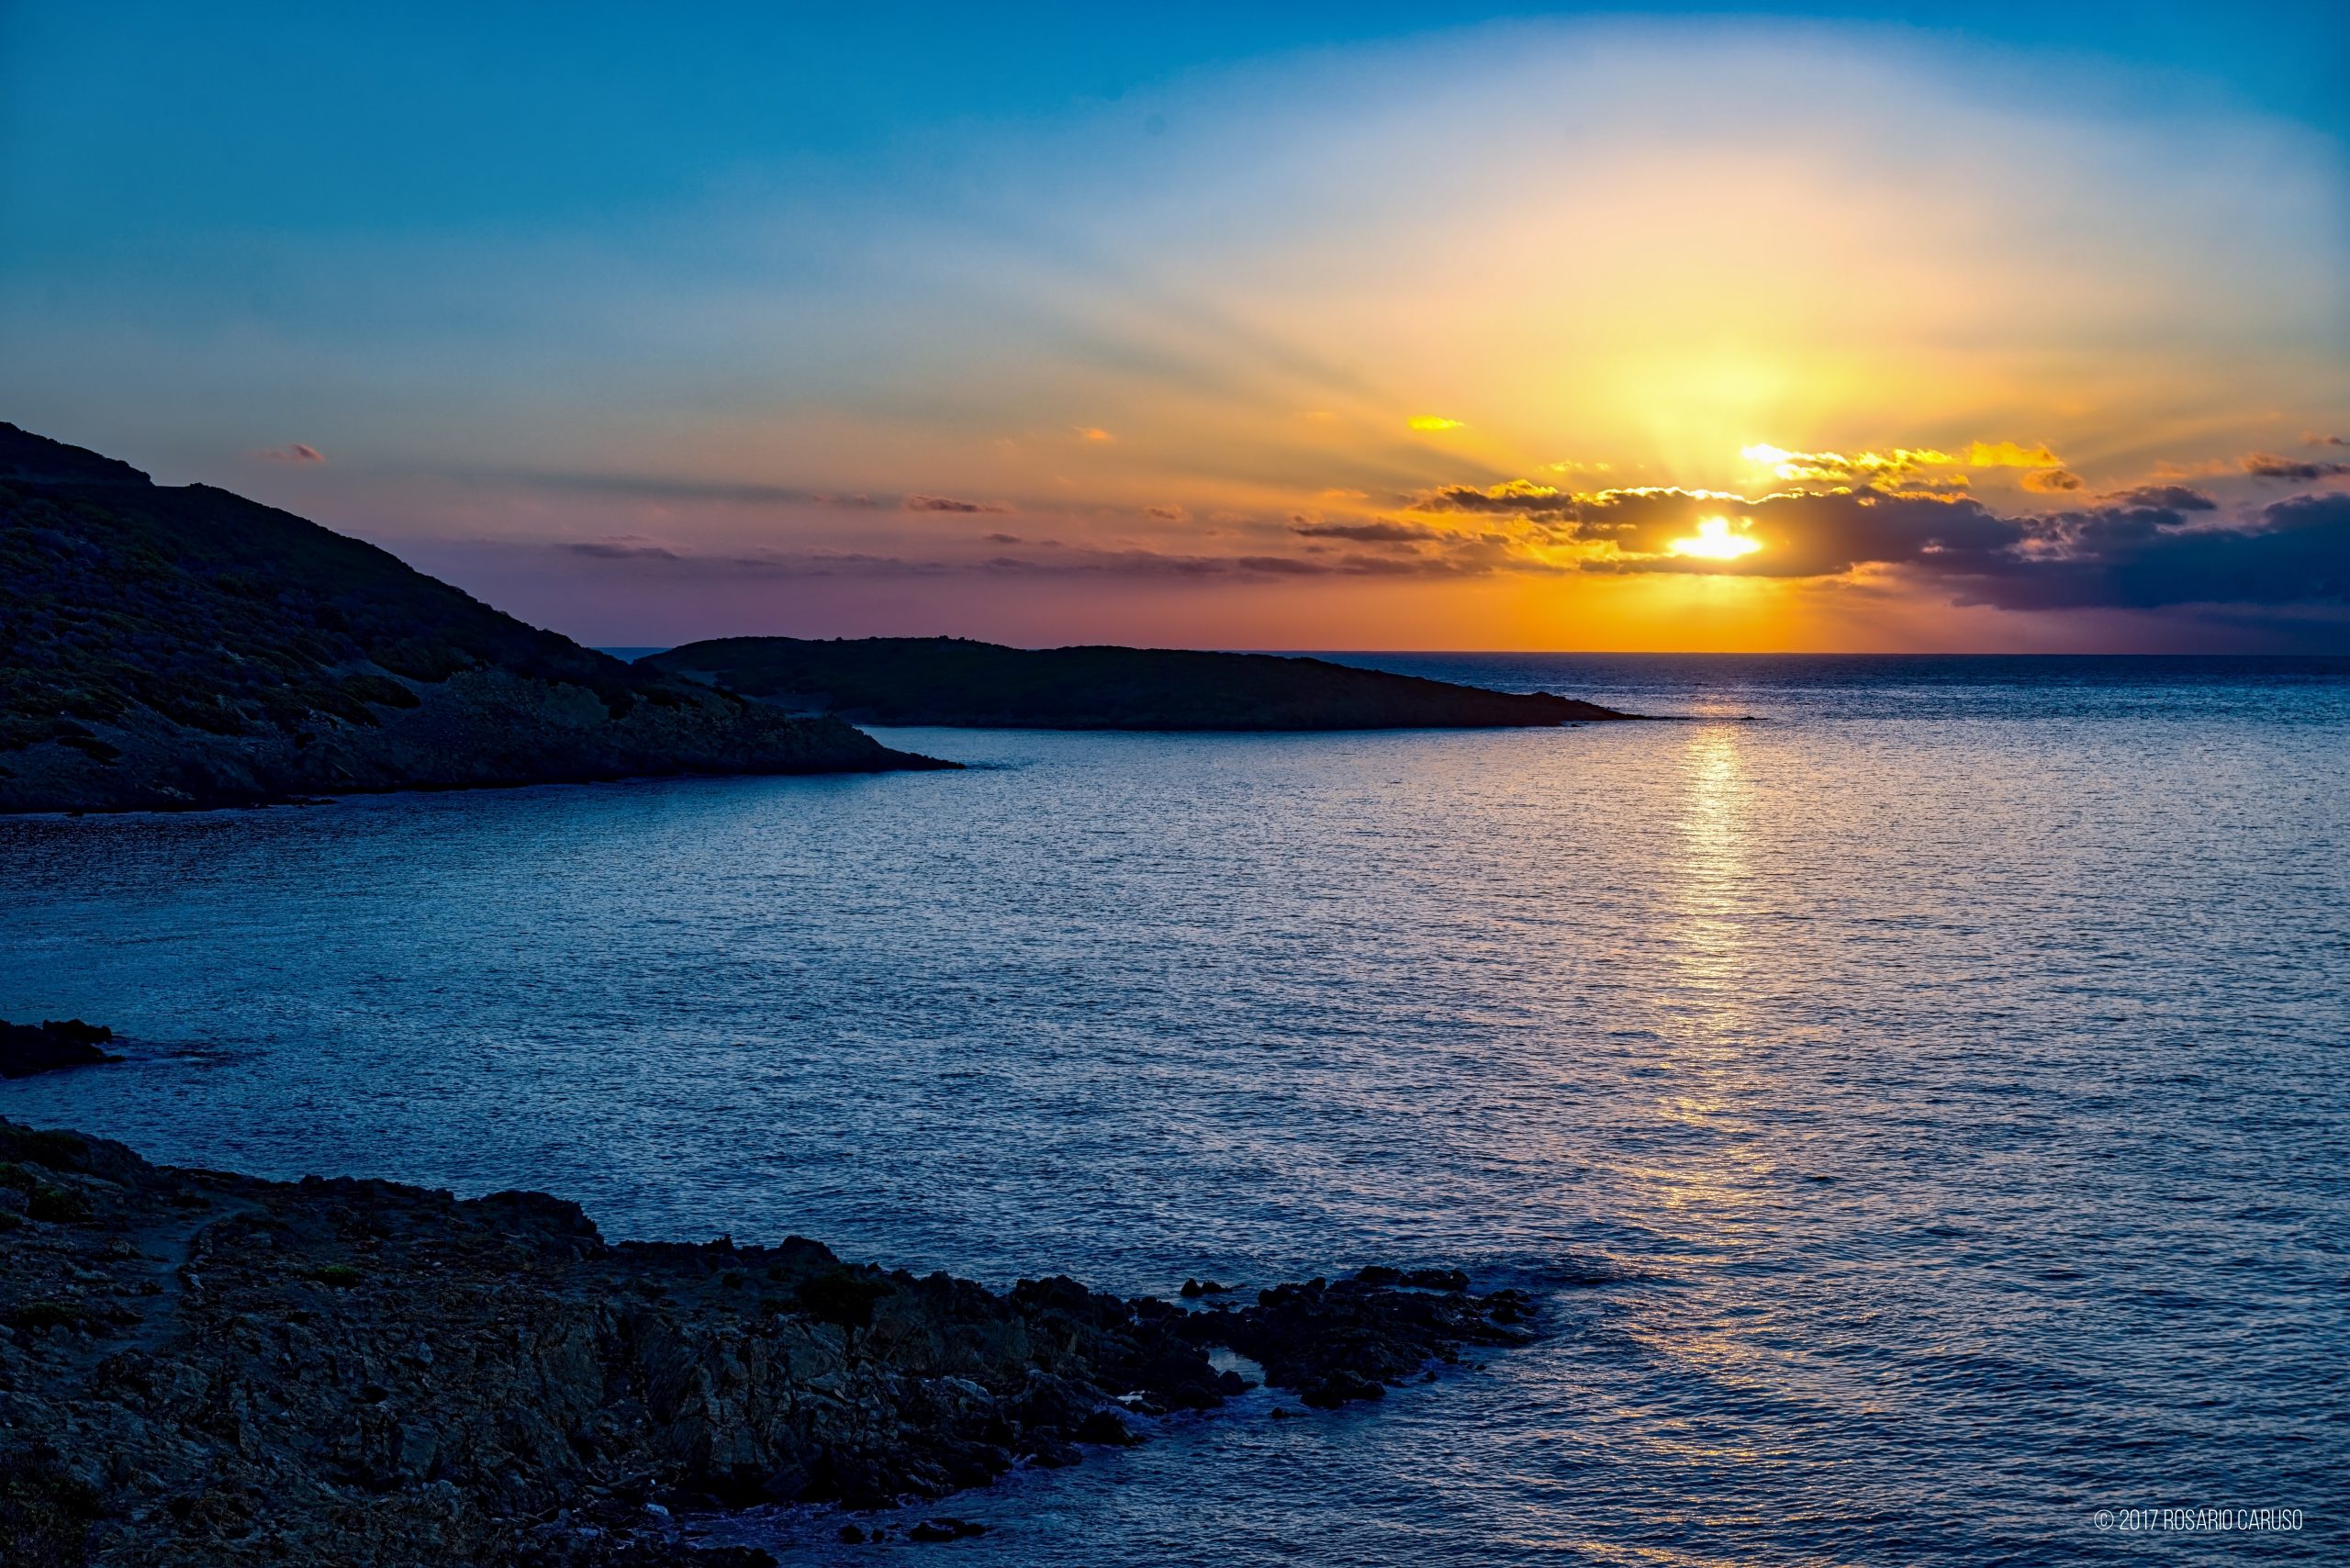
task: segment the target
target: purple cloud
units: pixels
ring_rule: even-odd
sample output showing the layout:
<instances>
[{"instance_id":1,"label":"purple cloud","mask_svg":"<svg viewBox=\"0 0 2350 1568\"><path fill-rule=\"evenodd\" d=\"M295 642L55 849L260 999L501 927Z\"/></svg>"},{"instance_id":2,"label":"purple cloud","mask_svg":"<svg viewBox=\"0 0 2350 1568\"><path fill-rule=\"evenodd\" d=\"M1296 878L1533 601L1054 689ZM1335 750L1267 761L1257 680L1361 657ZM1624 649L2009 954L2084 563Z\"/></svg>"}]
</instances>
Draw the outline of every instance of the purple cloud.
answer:
<instances>
[{"instance_id":1,"label":"purple cloud","mask_svg":"<svg viewBox=\"0 0 2350 1568\"><path fill-rule=\"evenodd\" d=\"M1013 509L1004 505L919 494L909 494L904 498L903 506L909 511L965 514L1008 514Z\"/></svg>"}]
</instances>

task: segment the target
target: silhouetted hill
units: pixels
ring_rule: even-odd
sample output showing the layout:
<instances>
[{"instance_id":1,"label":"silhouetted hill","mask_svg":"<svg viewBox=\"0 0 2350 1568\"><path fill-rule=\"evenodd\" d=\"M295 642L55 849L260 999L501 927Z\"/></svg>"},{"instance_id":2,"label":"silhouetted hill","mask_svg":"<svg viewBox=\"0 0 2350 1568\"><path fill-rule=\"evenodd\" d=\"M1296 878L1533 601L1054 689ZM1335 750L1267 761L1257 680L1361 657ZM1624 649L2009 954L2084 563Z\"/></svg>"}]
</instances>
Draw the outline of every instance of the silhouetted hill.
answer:
<instances>
[{"instance_id":1,"label":"silhouetted hill","mask_svg":"<svg viewBox=\"0 0 2350 1568\"><path fill-rule=\"evenodd\" d=\"M1310 657L1098 646L1031 651L954 638L811 641L783 638L733 638L699 642L639 660L637 666L710 681L792 711L828 712L866 723L1069 729L1257 731L1537 726L1634 717L1589 703L1548 694L1513 694L1348 666Z\"/></svg>"},{"instance_id":2,"label":"silhouetted hill","mask_svg":"<svg viewBox=\"0 0 2350 1568\"><path fill-rule=\"evenodd\" d=\"M854 771L941 765L891 751L837 720L793 720L772 708L627 665L509 617L361 542L211 486L158 487L130 465L0 423L0 811L106 810L219 805L338 791L571 781L653 774Z\"/></svg>"}]
</instances>

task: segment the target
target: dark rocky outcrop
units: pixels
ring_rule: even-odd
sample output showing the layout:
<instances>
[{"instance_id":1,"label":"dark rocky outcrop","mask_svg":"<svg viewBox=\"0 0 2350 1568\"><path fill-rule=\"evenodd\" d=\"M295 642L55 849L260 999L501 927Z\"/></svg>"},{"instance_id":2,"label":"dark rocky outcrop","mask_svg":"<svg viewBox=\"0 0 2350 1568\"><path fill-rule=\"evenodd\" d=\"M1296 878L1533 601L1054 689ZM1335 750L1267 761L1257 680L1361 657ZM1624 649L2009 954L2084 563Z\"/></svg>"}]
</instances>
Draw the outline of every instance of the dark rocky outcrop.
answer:
<instances>
[{"instance_id":1,"label":"dark rocky outcrop","mask_svg":"<svg viewBox=\"0 0 2350 1568\"><path fill-rule=\"evenodd\" d=\"M361 542L210 486L157 487L129 465L0 423L0 811L168 809L240 804L346 791L578 781L649 775L863 771L945 765L891 751L836 719L800 720L710 688L635 667L515 620Z\"/></svg>"},{"instance_id":2,"label":"dark rocky outcrop","mask_svg":"<svg viewBox=\"0 0 2350 1568\"><path fill-rule=\"evenodd\" d=\"M1470 1295L1466 1275L1455 1270L1399 1271L1374 1266L1335 1284L1321 1279L1264 1290L1250 1307L1198 1312L1184 1321L1183 1333L1195 1343L1229 1347L1259 1362L1272 1385L1295 1390L1305 1404L1318 1407L1383 1398L1387 1386L1424 1371L1431 1356L1452 1361L1464 1348L1520 1343L1531 1318L1532 1303L1520 1293L1505 1290L1485 1296Z\"/></svg>"},{"instance_id":3,"label":"dark rocky outcrop","mask_svg":"<svg viewBox=\"0 0 2350 1568\"><path fill-rule=\"evenodd\" d=\"M73 1019L45 1021L38 1025L12 1024L0 1019L0 1078L21 1078L70 1067L103 1063L121 1059L101 1048L114 1039L111 1029Z\"/></svg>"},{"instance_id":4,"label":"dark rocky outcrop","mask_svg":"<svg viewBox=\"0 0 2350 1568\"><path fill-rule=\"evenodd\" d=\"M820 641L769 637L702 641L639 660L638 666L702 679L793 711L830 713L856 722L885 724L1145 731L1306 731L1428 727L1535 727L1636 717L1590 703L1546 693L1513 694L1350 666L1312 657L1100 646L1024 650L955 638L884 638Z\"/></svg>"},{"instance_id":5,"label":"dark rocky outcrop","mask_svg":"<svg viewBox=\"0 0 2350 1568\"><path fill-rule=\"evenodd\" d=\"M1391 1271L1263 1292L1253 1305L1208 1312L1093 1292L1064 1277L1023 1282L1003 1294L946 1275L880 1271L796 1237L773 1247L607 1242L578 1207L543 1194L511 1192L471 1201L380 1182L308 1179L292 1184L151 1165L119 1144L0 1122L0 1524L42 1544L43 1562L118 1565L515 1563L582 1568L693 1562L707 1568L753 1568L766 1554L744 1547L694 1555L679 1526L696 1511L767 1501L832 1501L855 1509L943 1496L1024 1464L1065 1465L1088 1444L1136 1442L1169 1412L1211 1410L1248 1384L1209 1362L1208 1346L1238 1350L1312 1406L1361 1398L1472 1347L1518 1344L1529 1337L1524 1297L1409 1287ZM938 1514L903 1538L946 1541L975 1528Z\"/></svg>"}]
</instances>

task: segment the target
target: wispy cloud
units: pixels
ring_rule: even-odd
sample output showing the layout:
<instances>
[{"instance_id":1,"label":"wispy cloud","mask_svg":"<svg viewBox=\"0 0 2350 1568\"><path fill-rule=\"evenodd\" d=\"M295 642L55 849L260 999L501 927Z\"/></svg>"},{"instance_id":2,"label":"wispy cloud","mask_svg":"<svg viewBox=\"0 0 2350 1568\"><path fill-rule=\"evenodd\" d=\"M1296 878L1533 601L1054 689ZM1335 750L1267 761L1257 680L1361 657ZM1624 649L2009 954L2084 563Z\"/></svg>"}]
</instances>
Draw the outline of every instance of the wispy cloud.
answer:
<instances>
[{"instance_id":1,"label":"wispy cloud","mask_svg":"<svg viewBox=\"0 0 2350 1568\"><path fill-rule=\"evenodd\" d=\"M2266 453L2253 453L2240 458L2239 465L2245 473L2260 478L2305 482L2350 474L2350 463L2296 459Z\"/></svg>"},{"instance_id":2,"label":"wispy cloud","mask_svg":"<svg viewBox=\"0 0 2350 1568\"><path fill-rule=\"evenodd\" d=\"M862 510L874 509L879 504L865 494L844 494L774 484L641 474L534 470L531 471L457 471L449 476L463 482L525 489L663 502L757 506L816 506Z\"/></svg>"},{"instance_id":3,"label":"wispy cloud","mask_svg":"<svg viewBox=\"0 0 2350 1568\"><path fill-rule=\"evenodd\" d=\"M565 543L557 547L570 554L596 559L677 561L685 558L685 554L672 544L635 536L621 536L605 539Z\"/></svg>"},{"instance_id":4,"label":"wispy cloud","mask_svg":"<svg viewBox=\"0 0 2350 1568\"><path fill-rule=\"evenodd\" d=\"M2107 505L2154 509L2180 512L2209 512L2218 510L2219 503L2211 495L2184 485L2168 484L2144 487L2115 493L2103 498Z\"/></svg>"},{"instance_id":5,"label":"wispy cloud","mask_svg":"<svg viewBox=\"0 0 2350 1568\"><path fill-rule=\"evenodd\" d=\"M916 512L970 514L1009 514L1013 509L1006 505L923 494L908 494L903 500L904 510Z\"/></svg>"},{"instance_id":6,"label":"wispy cloud","mask_svg":"<svg viewBox=\"0 0 2350 1568\"><path fill-rule=\"evenodd\" d=\"M324 454L315 447L307 443L294 442L284 446L264 450L256 454L263 460L275 463L299 465L321 464L327 461Z\"/></svg>"},{"instance_id":7,"label":"wispy cloud","mask_svg":"<svg viewBox=\"0 0 2350 1568\"><path fill-rule=\"evenodd\" d=\"M1290 532L1304 537L1341 539L1368 543L1397 543L1443 539L1447 536L1443 531L1420 523L1386 519L1358 522L1326 522L1302 519L1291 522Z\"/></svg>"}]
</instances>

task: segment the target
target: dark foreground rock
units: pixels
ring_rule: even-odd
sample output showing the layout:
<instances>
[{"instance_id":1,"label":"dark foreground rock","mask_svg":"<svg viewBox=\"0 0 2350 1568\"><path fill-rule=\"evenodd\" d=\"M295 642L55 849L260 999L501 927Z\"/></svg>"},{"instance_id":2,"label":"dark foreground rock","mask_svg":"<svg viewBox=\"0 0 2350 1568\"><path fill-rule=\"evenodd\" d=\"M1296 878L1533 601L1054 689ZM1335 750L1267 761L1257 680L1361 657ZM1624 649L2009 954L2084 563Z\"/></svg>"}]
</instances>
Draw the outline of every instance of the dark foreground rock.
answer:
<instances>
[{"instance_id":1,"label":"dark foreground rock","mask_svg":"<svg viewBox=\"0 0 2350 1568\"><path fill-rule=\"evenodd\" d=\"M110 1062L121 1059L101 1048L114 1039L111 1029L74 1019L45 1021L37 1025L12 1024L0 1019L0 1078L21 1078L70 1067Z\"/></svg>"},{"instance_id":2,"label":"dark foreground rock","mask_svg":"<svg viewBox=\"0 0 2350 1568\"><path fill-rule=\"evenodd\" d=\"M652 775L845 772L949 766L890 750L836 719L800 719L707 686L638 668L508 616L359 541L211 486L160 487L128 465L0 423L0 812L185 809L255 803L339 792L585 781Z\"/></svg>"},{"instance_id":3,"label":"dark foreground rock","mask_svg":"<svg viewBox=\"0 0 2350 1568\"><path fill-rule=\"evenodd\" d=\"M1527 1341L1531 1304L1514 1291L1473 1296L1454 1275L1410 1277L1387 1271L1265 1291L1252 1305L1207 1311L1093 1292L1065 1277L1023 1282L1002 1294L941 1273L882 1272L797 1237L772 1247L606 1242L575 1204L525 1192L470 1200L384 1182L310 1178L295 1184L151 1165L119 1144L0 1122L0 1561L134 1565L520 1563L596 1568L693 1561L709 1568L756 1564L758 1551L691 1554L677 1528L696 1511L768 1502L830 1502L863 1509L944 1496L1024 1465L1066 1465L1089 1443L1133 1443L1169 1412L1210 1410L1248 1384L1209 1361L1210 1347L1237 1350L1311 1406L1366 1398L1468 1350ZM970 1528L939 1514L917 1539L948 1540Z\"/></svg>"},{"instance_id":4,"label":"dark foreground rock","mask_svg":"<svg viewBox=\"0 0 2350 1568\"><path fill-rule=\"evenodd\" d=\"M1137 731L1309 731L1427 727L1536 727L1637 717L1595 704L1548 693L1510 693L1352 666L1304 656L1102 646L1026 650L956 638L799 639L766 637L703 641L641 659L637 666L704 680L790 711L882 724Z\"/></svg>"}]
</instances>

